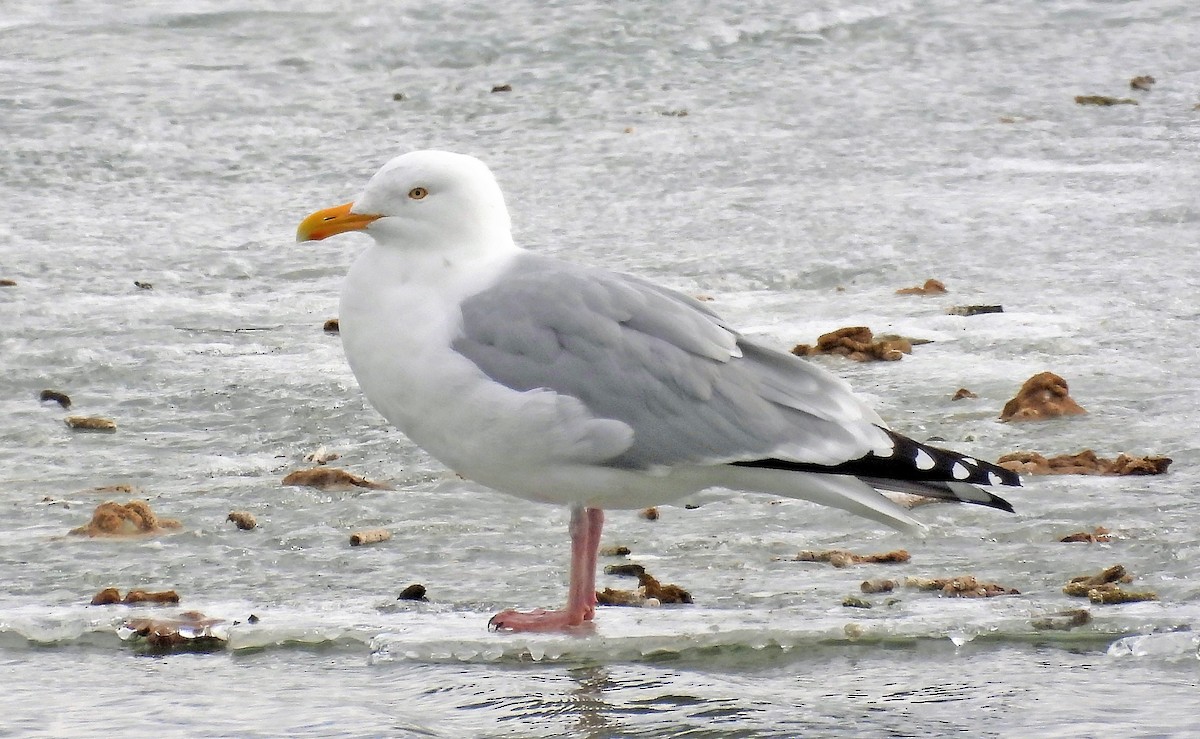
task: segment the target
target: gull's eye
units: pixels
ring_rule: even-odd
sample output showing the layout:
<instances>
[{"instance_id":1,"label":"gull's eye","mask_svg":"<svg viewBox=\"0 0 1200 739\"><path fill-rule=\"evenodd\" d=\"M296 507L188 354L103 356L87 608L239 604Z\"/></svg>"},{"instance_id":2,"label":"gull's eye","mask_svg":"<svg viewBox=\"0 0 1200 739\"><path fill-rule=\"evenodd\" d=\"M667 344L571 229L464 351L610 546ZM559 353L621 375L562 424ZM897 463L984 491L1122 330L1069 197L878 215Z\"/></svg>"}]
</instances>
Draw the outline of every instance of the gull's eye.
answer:
<instances>
[{"instance_id":1,"label":"gull's eye","mask_svg":"<svg viewBox=\"0 0 1200 739\"><path fill-rule=\"evenodd\" d=\"M408 196L411 199L416 200L420 200L424 198L428 195L427 189L423 187L415 187L409 191Z\"/></svg>"}]
</instances>

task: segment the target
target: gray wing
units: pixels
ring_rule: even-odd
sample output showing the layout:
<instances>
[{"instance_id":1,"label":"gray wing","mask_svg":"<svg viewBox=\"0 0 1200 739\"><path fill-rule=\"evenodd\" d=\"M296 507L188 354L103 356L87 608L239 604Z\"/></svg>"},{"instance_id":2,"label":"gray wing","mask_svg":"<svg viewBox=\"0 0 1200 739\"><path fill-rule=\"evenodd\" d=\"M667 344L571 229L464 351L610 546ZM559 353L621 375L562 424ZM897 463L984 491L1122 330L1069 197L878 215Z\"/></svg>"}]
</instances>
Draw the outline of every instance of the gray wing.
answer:
<instances>
[{"instance_id":1,"label":"gray wing","mask_svg":"<svg viewBox=\"0 0 1200 739\"><path fill-rule=\"evenodd\" d=\"M698 301L641 279L522 253L497 285L467 299L462 306L462 333L452 347L477 365L489 378L520 391L547 389L579 399L595 417L620 420L633 430L632 446L607 462L612 466L643 469L684 464L713 464L769 457L816 464L837 464L873 452L887 454L892 443L876 425L879 419L852 395L844 382L802 359L758 345L736 333Z\"/></svg>"}]
</instances>

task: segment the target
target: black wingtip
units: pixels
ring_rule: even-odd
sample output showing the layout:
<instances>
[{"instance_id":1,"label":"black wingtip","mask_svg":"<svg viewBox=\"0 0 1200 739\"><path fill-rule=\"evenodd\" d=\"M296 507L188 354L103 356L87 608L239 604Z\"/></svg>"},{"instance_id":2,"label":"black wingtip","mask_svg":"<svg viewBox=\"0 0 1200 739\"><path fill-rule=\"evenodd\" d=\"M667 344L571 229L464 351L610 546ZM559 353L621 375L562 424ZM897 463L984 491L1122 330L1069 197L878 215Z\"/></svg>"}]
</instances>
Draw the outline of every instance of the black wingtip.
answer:
<instances>
[{"instance_id":1,"label":"black wingtip","mask_svg":"<svg viewBox=\"0 0 1200 739\"><path fill-rule=\"evenodd\" d=\"M935 482L972 485L1021 487L1020 475L1011 470L958 452L924 444L887 429L881 429L893 440L891 454L880 456L872 453L834 465L824 465L771 458L731 462L735 465L854 476L882 481ZM1003 508L1011 510L1011 506L1004 502Z\"/></svg>"},{"instance_id":2,"label":"black wingtip","mask_svg":"<svg viewBox=\"0 0 1200 739\"><path fill-rule=\"evenodd\" d=\"M989 507L1005 511L1006 512L1015 514L1016 512L1012 504L1004 498L989 493L991 500L985 504Z\"/></svg>"},{"instance_id":3,"label":"black wingtip","mask_svg":"<svg viewBox=\"0 0 1200 739\"><path fill-rule=\"evenodd\" d=\"M942 480L951 483L964 483L989 486L1021 486L1020 476L1015 472L990 462L985 461L954 451L921 443L892 431L885 429L894 442L893 452L887 459L898 467L909 467L909 474L916 473L917 479Z\"/></svg>"}]
</instances>

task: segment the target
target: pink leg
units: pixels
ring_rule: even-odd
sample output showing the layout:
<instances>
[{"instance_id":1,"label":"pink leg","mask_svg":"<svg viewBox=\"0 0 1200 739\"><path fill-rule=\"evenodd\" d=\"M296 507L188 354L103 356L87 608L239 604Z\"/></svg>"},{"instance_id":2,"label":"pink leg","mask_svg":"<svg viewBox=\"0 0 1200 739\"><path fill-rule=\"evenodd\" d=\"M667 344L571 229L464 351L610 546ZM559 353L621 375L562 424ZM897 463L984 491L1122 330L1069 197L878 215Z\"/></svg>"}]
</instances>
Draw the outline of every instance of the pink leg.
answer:
<instances>
[{"instance_id":1,"label":"pink leg","mask_svg":"<svg viewBox=\"0 0 1200 739\"><path fill-rule=\"evenodd\" d=\"M530 612L504 611L495 615L489 622L489 628L497 630L524 631L560 631L571 630L593 619L595 608L595 572L600 538L604 517L602 509L573 506L571 510L570 532L572 547L569 593L566 607L561 610L537 610Z\"/></svg>"}]
</instances>

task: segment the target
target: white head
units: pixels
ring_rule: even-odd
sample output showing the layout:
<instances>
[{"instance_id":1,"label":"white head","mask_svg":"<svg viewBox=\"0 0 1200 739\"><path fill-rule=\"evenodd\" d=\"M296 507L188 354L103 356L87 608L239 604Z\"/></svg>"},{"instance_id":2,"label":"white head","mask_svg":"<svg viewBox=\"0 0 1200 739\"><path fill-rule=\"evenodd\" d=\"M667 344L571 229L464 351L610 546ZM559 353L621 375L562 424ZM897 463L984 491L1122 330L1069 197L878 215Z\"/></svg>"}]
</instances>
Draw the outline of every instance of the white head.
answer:
<instances>
[{"instance_id":1,"label":"white head","mask_svg":"<svg viewBox=\"0 0 1200 739\"><path fill-rule=\"evenodd\" d=\"M346 231L364 230L381 245L420 250L454 248L486 249L511 246L511 223L501 190L492 173L482 161L470 156L442 151L424 150L407 153L392 159L373 175L358 198L349 203L315 212L303 220L297 231L297 241L320 240Z\"/></svg>"}]
</instances>

